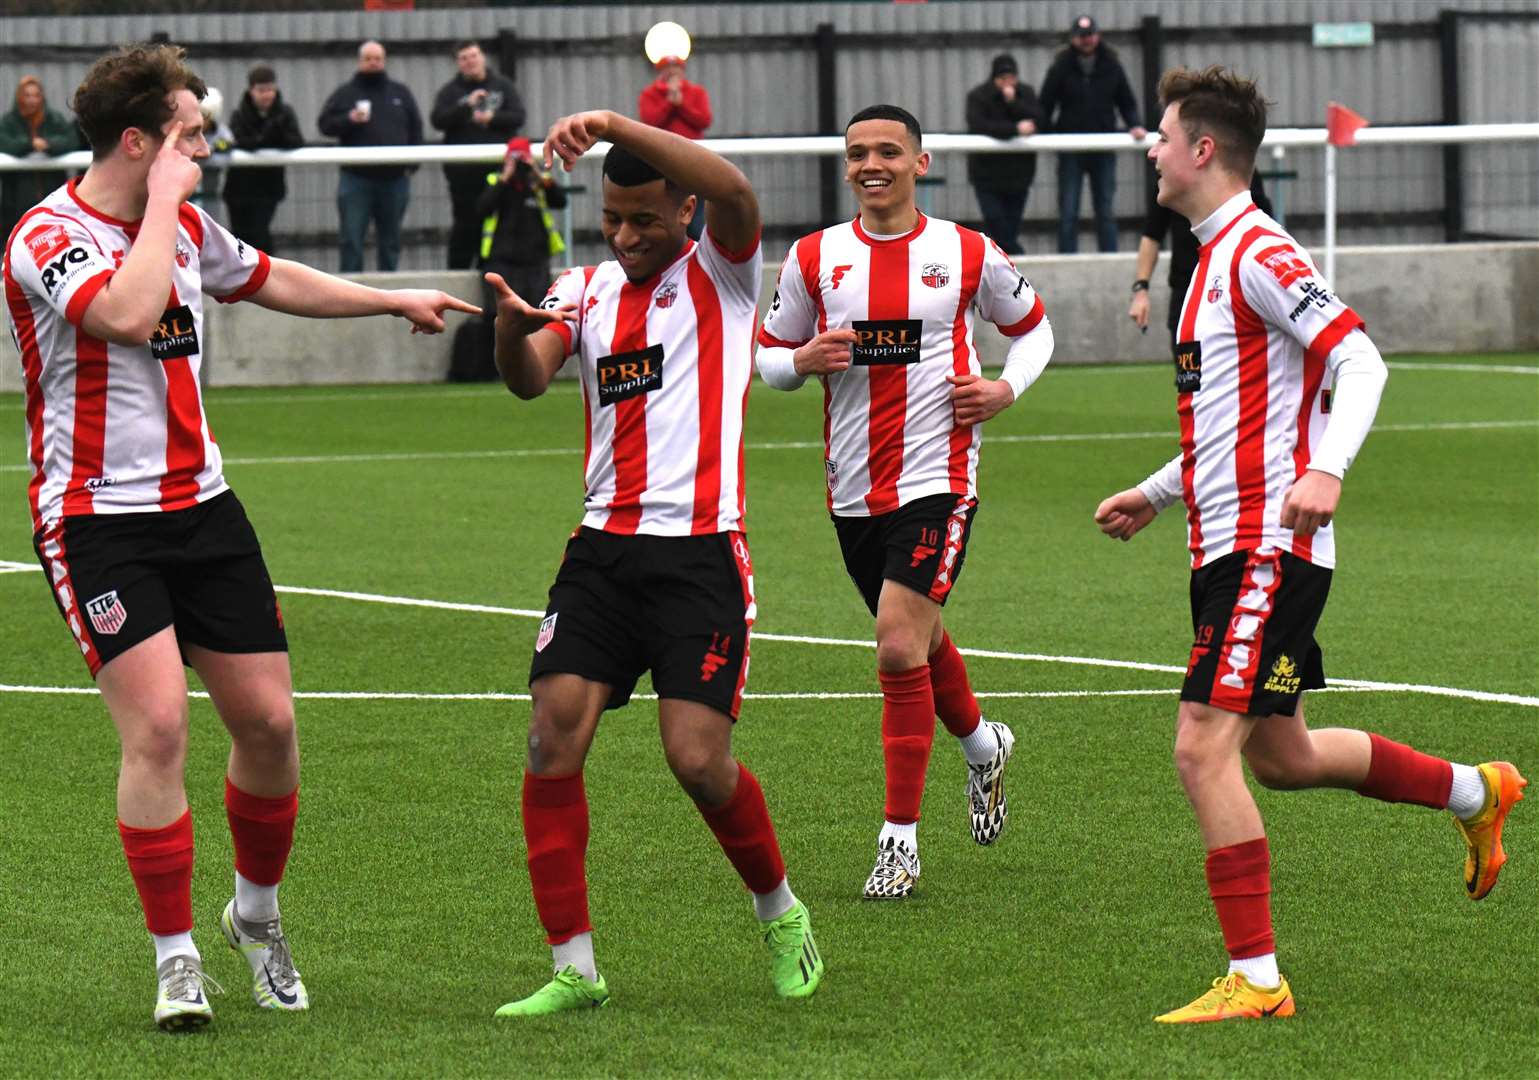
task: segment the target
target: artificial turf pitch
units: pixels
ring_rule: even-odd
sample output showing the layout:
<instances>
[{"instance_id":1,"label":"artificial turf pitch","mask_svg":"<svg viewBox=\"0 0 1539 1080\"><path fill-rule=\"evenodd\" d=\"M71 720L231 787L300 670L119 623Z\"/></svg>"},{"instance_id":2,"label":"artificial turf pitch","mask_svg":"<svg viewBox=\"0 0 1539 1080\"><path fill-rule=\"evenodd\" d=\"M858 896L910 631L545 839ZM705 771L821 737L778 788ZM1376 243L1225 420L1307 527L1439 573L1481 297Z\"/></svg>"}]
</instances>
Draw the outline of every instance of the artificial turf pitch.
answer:
<instances>
[{"instance_id":1,"label":"artificial turf pitch","mask_svg":"<svg viewBox=\"0 0 1539 1080\"><path fill-rule=\"evenodd\" d=\"M170 1038L152 1027L152 957L113 825L117 740L95 694L0 692L5 843L0 844L0 1072L6 1075L1141 1076L1538 1075L1539 802L1517 808L1506 832L1511 861L1489 899L1470 904L1460 878L1463 848L1445 814L1332 792L1256 793L1272 839L1277 940L1300 1010L1290 1021L1165 1028L1150 1018L1193 997L1225 967L1197 833L1169 760L1179 674L1020 655L1183 665L1190 641L1184 537L1178 508L1126 546L1102 539L1089 517L1101 497L1140 480L1175 452L1173 394L1165 367L1054 369L984 432L980 508L964 573L945 615L959 646L1013 655L970 659L974 687L985 695L1080 691L1086 696L984 697L985 712L1015 728L1008 828L991 849L968 838L961 754L939 729L921 831L924 879L910 903L861 902L881 812L880 710L867 614L845 576L823 503L820 394L754 388L748 418L749 525L760 611L749 692L767 696L747 702L735 747L763 781L796 892L809 904L829 975L810 1003L777 1002L747 896L662 761L651 700L605 716L589 761L591 901L611 1008L542 1022L492 1022L491 1011L548 978L548 955L531 901L517 810L526 702L386 698L380 694L523 694L536 618L282 592L297 691L364 694L297 701L304 769L298 838L283 891L284 921L314 1003L308 1015L271 1015L251 1003L246 965L223 946L215 921L230 892L231 857L220 797L226 739L207 700L194 699L187 777L198 840L195 931L209 971L228 988L204 1034ZM1375 431L1348 479L1338 519L1339 570L1320 633L1330 677L1516 694L1520 703L1381 689L1311 695L1311 722L1363 727L1461 761L1507 758L1538 776L1539 375L1476 366L1539 367L1531 355L1400 358L1466 368L1394 367ZM526 405L496 387L210 391L210 418L278 585L537 611L580 510L581 407L570 384ZM0 684L85 689L91 682L37 572L0 572ZM17 397L0 398L0 420L16 452L0 474L0 561L32 564Z\"/></svg>"}]
</instances>

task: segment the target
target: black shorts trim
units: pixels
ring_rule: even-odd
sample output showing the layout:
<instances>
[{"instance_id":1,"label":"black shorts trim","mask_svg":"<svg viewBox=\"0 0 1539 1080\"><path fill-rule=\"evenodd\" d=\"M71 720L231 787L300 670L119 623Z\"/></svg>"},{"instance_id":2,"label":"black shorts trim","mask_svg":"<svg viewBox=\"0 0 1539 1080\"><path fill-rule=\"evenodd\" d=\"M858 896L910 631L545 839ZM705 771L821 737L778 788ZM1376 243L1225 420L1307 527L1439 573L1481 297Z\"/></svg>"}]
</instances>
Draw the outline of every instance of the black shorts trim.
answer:
<instances>
[{"instance_id":1,"label":"black shorts trim","mask_svg":"<svg viewBox=\"0 0 1539 1080\"><path fill-rule=\"evenodd\" d=\"M281 611L254 531L235 493L228 490L203 503L177 511L67 517L48 524L33 537L35 551L51 585L55 601L93 677L113 659L171 625L181 646L194 645L218 652L243 654L288 651Z\"/></svg>"},{"instance_id":2,"label":"black shorts trim","mask_svg":"<svg viewBox=\"0 0 1539 1080\"><path fill-rule=\"evenodd\" d=\"M978 503L975 497L944 493L916 499L887 514L866 517L832 516L846 570L872 614L876 614L883 581L892 580L944 606L961 573Z\"/></svg>"},{"instance_id":3,"label":"black shorts trim","mask_svg":"<svg viewBox=\"0 0 1539 1080\"><path fill-rule=\"evenodd\" d=\"M570 673L612 687L606 710L627 705L641 673L649 671L658 697L698 701L734 719L738 718L749 665L750 635L755 614L751 558L745 536L738 532L691 536L616 535L583 526L569 539L536 639L528 682L553 673Z\"/></svg>"},{"instance_id":4,"label":"black shorts trim","mask_svg":"<svg viewBox=\"0 0 1539 1080\"><path fill-rule=\"evenodd\" d=\"M1329 593L1332 572L1284 551L1236 551L1192 572L1190 592L1194 637L1181 699L1248 716L1293 715L1303 690L1324 688L1323 655L1314 635Z\"/></svg>"}]
</instances>

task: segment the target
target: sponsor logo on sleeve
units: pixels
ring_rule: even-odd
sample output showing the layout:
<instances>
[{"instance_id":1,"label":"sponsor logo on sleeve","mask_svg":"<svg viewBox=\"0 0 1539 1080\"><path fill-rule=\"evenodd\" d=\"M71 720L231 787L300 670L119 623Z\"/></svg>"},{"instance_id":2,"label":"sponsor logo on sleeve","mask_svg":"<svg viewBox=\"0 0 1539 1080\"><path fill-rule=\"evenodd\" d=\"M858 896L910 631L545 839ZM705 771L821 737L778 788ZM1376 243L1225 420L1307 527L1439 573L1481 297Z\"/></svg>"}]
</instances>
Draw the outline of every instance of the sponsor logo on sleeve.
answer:
<instances>
[{"instance_id":1,"label":"sponsor logo on sleeve","mask_svg":"<svg viewBox=\"0 0 1539 1080\"><path fill-rule=\"evenodd\" d=\"M662 386L664 350L660 343L643 349L611 355L598 360L596 370L600 406L606 406L640 395L648 394Z\"/></svg>"},{"instance_id":2,"label":"sponsor logo on sleeve","mask_svg":"<svg viewBox=\"0 0 1539 1080\"><path fill-rule=\"evenodd\" d=\"M191 310L187 305L178 305L165 311L152 334L149 343L152 355L156 360L164 362L174 358L193 356L199 352L196 327Z\"/></svg>"},{"instance_id":3,"label":"sponsor logo on sleeve","mask_svg":"<svg viewBox=\"0 0 1539 1080\"><path fill-rule=\"evenodd\" d=\"M854 320L852 327L858 336L852 350L851 364L859 366L888 365L907 365L919 362L922 331L922 321L917 319L896 320Z\"/></svg>"},{"instance_id":4,"label":"sponsor logo on sleeve","mask_svg":"<svg viewBox=\"0 0 1539 1080\"><path fill-rule=\"evenodd\" d=\"M1013 299L1019 299L1023 290L1030 284L1024 276L1018 273L1018 282L1011 295Z\"/></svg>"},{"instance_id":5,"label":"sponsor logo on sleeve","mask_svg":"<svg viewBox=\"0 0 1539 1080\"><path fill-rule=\"evenodd\" d=\"M922 267L921 276L921 282L928 287L936 289L944 288L949 282L950 276L949 267L941 263L927 263Z\"/></svg>"},{"instance_id":6,"label":"sponsor logo on sleeve","mask_svg":"<svg viewBox=\"0 0 1539 1080\"><path fill-rule=\"evenodd\" d=\"M1334 294L1311 279L1305 279L1300 286L1303 298L1289 315L1290 321L1296 321L1312 306L1323 310L1335 300Z\"/></svg>"},{"instance_id":7,"label":"sponsor logo on sleeve","mask_svg":"<svg viewBox=\"0 0 1539 1080\"><path fill-rule=\"evenodd\" d=\"M69 248L57 257L46 262L42 269L42 282L46 291L51 295L56 295L89 264L89 255L83 247L76 246Z\"/></svg>"},{"instance_id":8,"label":"sponsor logo on sleeve","mask_svg":"<svg viewBox=\"0 0 1539 1080\"><path fill-rule=\"evenodd\" d=\"M1284 248L1275 252L1261 261L1261 265L1276 278L1283 288L1289 288L1296 280L1313 275L1309 265L1295 250Z\"/></svg>"},{"instance_id":9,"label":"sponsor logo on sleeve","mask_svg":"<svg viewBox=\"0 0 1539 1080\"><path fill-rule=\"evenodd\" d=\"M57 224L45 223L28 232L24 239L34 263L39 270L43 270L54 257L64 252L69 246L69 237L64 227Z\"/></svg>"},{"instance_id":10,"label":"sponsor logo on sleeve","mask_svg":"<svg viewBox=\"0 0 1539 1080\"><path fill-rule=\"evenodd\" d=\"M112 590L88 601L85 606L92 626L99 635L115 635L120 631L126 620L126 611L116 591Z\"/></svg>"},{"instance_id":11,"label":"sponsor logo on sleeve","mask_svg":"<svg viewBox=\"0 0 1539 1080\"><path fill-rule=\"evenodd\" d=\"M1175 347L1174 359L1176 372L1175 385L1178 393L1193 393L1201 388L1201 343L1197 341L1179 342Z\"/></svg>"}]
</instances>

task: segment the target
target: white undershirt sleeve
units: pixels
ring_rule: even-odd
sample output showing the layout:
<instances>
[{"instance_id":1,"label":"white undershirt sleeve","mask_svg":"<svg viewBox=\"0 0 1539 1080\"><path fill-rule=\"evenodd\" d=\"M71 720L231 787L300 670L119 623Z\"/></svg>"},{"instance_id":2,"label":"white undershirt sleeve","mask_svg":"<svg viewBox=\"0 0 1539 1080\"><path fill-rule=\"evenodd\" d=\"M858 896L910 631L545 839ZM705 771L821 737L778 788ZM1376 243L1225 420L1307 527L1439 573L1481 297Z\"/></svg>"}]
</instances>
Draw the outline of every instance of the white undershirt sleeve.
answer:
<instances>
[{"instance_id":1,"label":"white undershirt sleeve","mask_svg":"<svg viewBox=\"0 0 1539 1080\"><path fill-rule=\"evenodd\" d=\"M1054 337L1049 320L1045 317L1029 332L1013 339L1006 356L1000 378L1010 386L1017 400L1038 378L1050 360L1054 346Z\"/></svg>"},{"instance_id":2,"label":"white undershirt sleeve","mask_svg":"<svg viewBox=\"0 0 1539 1080\"><path fill-rule=\"evenodd\" d=\"M1329 420L1307 468L1342 478L1356 456L1371 429L1387 378L1387 367L1370 338L1361 330L1354 330L1339 342L1326 361L1334 380Z\"/></svg>"},{"instance_id":3,"label":"white undershirt sleeve","mask_svg":"<svg viewBox=\"0 0 1539 1080\"><path fill-rule=\"evenodd\" d=\"M1148 499L1157 513L1183 498L1183 490L1181 468L1183 457L1179 454L1137 486L1139 491Z\"/></svg>"},{"instance_id":4,"label":"white undershirt sleeve","mask_svg":"<svg viewBox=\"0 0 1539 1080\"><path fill-rule=\"evenodd\" d=\"M761 377L767 385L780 390L797 390L805 383L807 376L798 374L795 369L794 350L790 348L760 345L756 354L756 365Z\"/></svg>"}]
</instances>

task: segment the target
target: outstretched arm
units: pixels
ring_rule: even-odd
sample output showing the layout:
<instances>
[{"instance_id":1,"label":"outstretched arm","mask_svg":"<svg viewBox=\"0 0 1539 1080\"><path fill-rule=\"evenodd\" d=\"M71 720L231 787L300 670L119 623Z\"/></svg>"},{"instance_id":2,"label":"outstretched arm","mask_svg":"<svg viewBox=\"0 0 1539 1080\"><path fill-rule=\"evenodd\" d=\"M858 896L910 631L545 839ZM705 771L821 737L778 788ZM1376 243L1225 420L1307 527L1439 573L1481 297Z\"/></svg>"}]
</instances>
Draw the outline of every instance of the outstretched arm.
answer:
<instances>
[{"instance_id":1,"label":"outstretched arm","mask_svg":"<svg viewBox=\"0 0 1539 1080\"><path fill-rule=\"evenodd\" d=\"M267 279L249 300L263 307L293 315L315 318L338 318L388 314L408 319L414 332L437 333L444 330L442 312L452 310L479 315L481 308L437 290L380 290L328 274L297 262L274 258Z\"/></svg>"},{"instance_id":2,"label":"outstretched arm","mask_svg":"<svg viewBox=\"0 0 1539 1080\"><path fill-rule=\"evenodd\" d=\"M734 252L748 250L756 244L760 234L760 214L756 195L744 174L724 158L682 137L605 110L566 116L551 126L544 143L544 163L548 168L557 157L569 172L577 160L596 143L606 139L635 153L684 190L692 191L705 199L708 231L725 250Z\"/></svg>"},{"instance_id":3,"label":"outstretched arm","mask_svg":"<svg viewBox=\"0 0 1539 1080\"><path fill-rule=\"evenodd\" d=\"M543 394L565 360L567 348L557 333L541 333L546 327L576 322L575 305L561 304L556 296L547 297L550 306L533 307L515 293L497 273L486 273L484 278L497 292L497 312L495 328L495 358L498 370L510 391L523 400L530 400Z\"/></svg>"}]
</instances>

